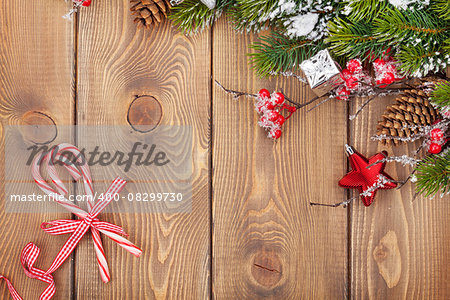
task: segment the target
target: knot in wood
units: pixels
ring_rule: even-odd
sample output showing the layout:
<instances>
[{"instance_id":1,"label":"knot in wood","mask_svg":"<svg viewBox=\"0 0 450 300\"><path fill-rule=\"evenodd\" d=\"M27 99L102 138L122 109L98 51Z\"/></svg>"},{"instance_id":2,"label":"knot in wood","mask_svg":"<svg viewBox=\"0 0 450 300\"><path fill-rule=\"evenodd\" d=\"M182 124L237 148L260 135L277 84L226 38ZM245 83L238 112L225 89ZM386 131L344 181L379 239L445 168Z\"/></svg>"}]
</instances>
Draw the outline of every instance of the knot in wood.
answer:
<instances>
[{"instance_id":1,"label":"knot in wood","mask_svg":"<svg viewBox=\"0 0 450 300\"><path fill-rule=\"evenodd\" d=\"M145 96L137 96L132 102L129 107L128 112L127 118L128 122L133 129L139 132L149 132L153 130L157 127L161 120L162 116L162 108L160 103L155 97L151 96L143 95Z\"/></svg>"},{"instance_id":2,"label":"knot in wood","mask_svg":"<svg viewBox=\"0 0 450 300\"><path fill-rule=\"evenodd\" d=\"M271 287L277 284L280 280L282 276L282 264L280 260L278 255L272 250L267 250L263 249L256 254L254 258L251 270L252 275L256 281L261 285L267 287Z\"/></svg>"},{"instance_id":3,"label":"knot in wood","mask_svg":"<svg viewBox=\"0 0 450 300\"><path fill-rule=\"evenodd\" d=\"M55 121L48 115L42 112L36 111L29 111L24 114L20 119L21 131L24 140L31 142L35 144L47 144L52 142L57 136L57 129Z\"/></svg>"}]
</instances>

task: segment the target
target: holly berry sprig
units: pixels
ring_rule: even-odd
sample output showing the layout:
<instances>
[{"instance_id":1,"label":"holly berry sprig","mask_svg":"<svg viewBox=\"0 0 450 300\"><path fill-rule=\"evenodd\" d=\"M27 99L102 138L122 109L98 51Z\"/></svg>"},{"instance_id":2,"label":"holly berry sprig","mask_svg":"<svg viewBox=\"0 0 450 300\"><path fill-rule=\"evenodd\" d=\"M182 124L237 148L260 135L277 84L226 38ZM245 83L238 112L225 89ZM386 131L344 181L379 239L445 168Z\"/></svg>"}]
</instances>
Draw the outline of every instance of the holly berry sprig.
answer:
<instances>
[{"instance_id":1,"label":"holly berry sprig","mask_svg":"<svg viewBox=\"0 0 450 300\"><path fill-rule=\"evenodd\" d=\"M438 154L442 152L443 147L447 142L448 140L443 130L440 125L440 121L434 124L437 126L430 131L428 141L427 140L426 144L428 147L428 152L431 154Z\"/></svg>"},{"instance_id":2,"label":"holly berry sprig","mask_svg":"<svg viewBox=\"0 0 450 300\"><path fill-rule=\"evenodd\" d=\"M242 96L250 97L255 99L255 110L260 116L259 125L268 131L268 137L274 140L276 140L280 138L282 134L282 128L286 121L300 108L312 102L304 104L300 104L293 101L280 92L275 92L271 93L266 89L261 89L257 94L253 94L231 90L224 87L217 81L215 81L218 86L227 93L233 95L235 99L236 99Z\"/></svg>"},{"instance_id":3,"label":"holly berry sprig","mask_svg":"<svg viewBox=\"0 0 450 300\"><path fill-rule=\"evenodd\" d=\"M372 64L375 76L373 79L369 74L369 71L364 69L360 60L358 59L352 59L347 62L346 66L347 68L342 70L341 77L344 82L344 84L338 87L336 91L338 101L339 100L347 100L352 93L361 93L366 92L375 87L381 88L385 88L392 84L401 80L404 78L397 69L397 62L391 57L387 55L388 51L381 58L377 58Z\"/></svg>"},{"instance_id":4,"label":"holly berry sprig","mask_svg":"<svg viewBox=\"0 0 450 300\"><path fill-rule=\"evenodd\" d=\"M275 140L281 137L282 131L282 127L284 123L288 120L297 109L297 107L293 105L287 104L285 100L285 96L279 92L275 92L271 94L267 89L261 89L257 95L256 99L255 106L256 111L261 115L260 120L258 123L259 125L269 131L268 137ZM285 116L283 115L283 111L287 111L289 115Z\"/></svg>"}]
</instances>

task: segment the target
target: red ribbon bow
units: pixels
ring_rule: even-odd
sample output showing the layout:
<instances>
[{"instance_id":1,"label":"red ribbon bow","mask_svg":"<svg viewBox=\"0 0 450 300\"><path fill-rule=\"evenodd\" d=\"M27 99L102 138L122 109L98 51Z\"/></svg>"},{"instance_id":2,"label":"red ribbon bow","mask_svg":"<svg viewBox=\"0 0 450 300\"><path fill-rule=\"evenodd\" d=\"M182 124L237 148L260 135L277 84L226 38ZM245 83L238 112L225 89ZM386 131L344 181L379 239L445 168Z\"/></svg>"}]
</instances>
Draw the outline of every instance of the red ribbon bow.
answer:
<instances>
[{"instance_id":1,"label":"red ribbon bow","mask_svg":"<svg viewBox=\"0 0 450 300\"><path fill-rule=\"evenodd\" d=\"M41 228L51 235L72 234L63 246L47 271L43 271L33 267L40 251L36 245L29 243L23 250L21 256L21 262L28 277L35 278L50 284L42 294L39 299L44 300L52 298L55 292L55 285L51 273L58 269L73 251L86 232L91 229L98 264L102 280L107 283L110 279L110 275L100 236L100 232L106 235L133 255L139 257L143 251L120 235L127 235L122 228L108 222L100 221L97 216L125 186L126 181L118 177L113 181L100 201L95 202L90 171L82 154L75 146L68 144L60 144L41 157L35 157L32 166L32 175L38 186L53 199L81 219L77 220L58 220L42 223ZM58 160L69 172L75 180L83 179L86 194L88 198L88 213L64 197L68 192L58 175L54 165ZM41 165L46 165L48 174L55 186L55 190L41 177L40 170ZM0 279L4 279L7 283L10 292L14 300L22 299L16 291L8 279L0 275ZM76 157L76 166L64 153L70 152Z\"/></svg>"}]
</instances>

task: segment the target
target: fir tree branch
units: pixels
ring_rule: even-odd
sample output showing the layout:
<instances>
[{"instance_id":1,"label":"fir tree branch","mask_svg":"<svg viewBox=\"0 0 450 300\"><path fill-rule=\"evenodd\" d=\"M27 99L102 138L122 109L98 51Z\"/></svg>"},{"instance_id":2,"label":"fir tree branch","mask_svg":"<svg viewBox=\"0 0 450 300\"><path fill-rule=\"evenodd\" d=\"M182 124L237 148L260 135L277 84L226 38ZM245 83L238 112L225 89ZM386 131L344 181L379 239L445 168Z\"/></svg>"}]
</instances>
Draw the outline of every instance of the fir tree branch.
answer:
<instances>
[{"instance_id":1,"label":"fir tree branch","mask_svg":"<svg viewBox=\"0 0 450 300\"><path fill-rule=\"evenodd\" d=\"M198 0L184 0L183 2L173 7L169 16L169 18L173 20L174 25L178 27L183 33L188 34L196 33L203 30L206 26L211 26L214 21L220 17L223 12L236 3L236 0L217 0L216 7L212 10Z\"/></svg>"},{"instance_id":2,"label":"fir tree branch","mask_svg":"<svg viewBox=\"0 0 450 300\"><path fill-rule=\"evenodd\" d=\"M443 82L441 83L437 83L435 88L433 92L431 94L431 100L433 104L437 105L438 107L442 108L446 106L450 106L450 82Z\"/></svg>"},{"instance_id":3,"label":"fir tree branch","mask_svg":"<svg viewBox=\"0 0 450 300\"><path fill-rule=\"evenodd\" d=\"M349 19L356 22L362 20L366 20L366 22L370 22L372 20L382 11L389 5L388 1L372 0L349 0L344 3L351 12L349 15Z\"/></svg>"},{"instance_id":4,"label":"fir tree branch","mask_svg":"<svg viewBox=\"0 0 450 300\"><path fill-rule=\"evenodd\" d=\"M269 36L261 37L259 41L255 43L250 47L257 52L249 53L252 63L256 71L259 76L268 76L272 73L276 73L288 71L297 71L300 63L304 60L309 58L314 55L320 50L324 48L323 42L314 42L304 39L291 39L273 31Z\"/></svg>"},{"instance_id":5,"label":"fir tree branch","mask_svg":"<svg viewBox=\"0 0 450 300\"><path fill-rule=\"evenodd\" d=\"M330 35L324 42L330 43L330 48L332 52L339 56L345 56L348 58L362 58L364 59L371 55L378 58L384 50L389 46L384 43L380 42L373 33L373 26L369 23L362 21L355 22L337 17L334 21L330 21L328 24Z\"/></svg>"},{"instance_id":6,"label":"fir tree branch","mask_svg":"<svg viewBox=\"0 0 450 300\"><path fill-rule=\"evenodd\" d=\"M450 57L446 54L444 49L433 46L426 49L421 45L413 46L409 47L404 45L400 49L400 50L395 57L401 62L400 68L404 74L420 77L427 75L430 72L438 72L446 67L450 62Z\"/></svg>"},{"instance_id":7,"label":"fir tree branch","mask_svg":"<svg viewBox=\"0 0 450 300\"><path fill-rule=\"evenodd\" d=\"M431 4L431 9L437 13L439 18L443 19L444 20L450 20L450 1L446 0L433 0Z\"/></svg>"},{"instance_id":8,"label":"fir tree branch","mask_svg":"<svg viewBox=\"0 0 450 300\"><path fill-rule=\"evenodd\" d=\"M253 30L257 31L268 25L269 17L270 13L274 11L278 4L279 0L237 0L239 8L233 11L232 14L234 18L236 27L239 30L245 29L249 30Z\"/></svg>"},{"instance_id":9,"label":"fir tree branch","mask_svg":"<svg viewBox=\"0 0 450 300\"><path fill-rule=\"evenodd\" d=\"M450 29L447 24L446 24L425 10L406 10L392 9L388 8L374 20L375 32L381 41L395 41L396 43L403 42L403 44L412 45L416 45L419 43L432 45L432 41L440 41L444 40L448 30Z\"/></svg>"},{"instance_id":10,"label":"fir tree branch","mask_svg":"<svg viewBox=\"0 0 450 300\"><path fill-rule=\"evenodd\" d=\"M424 159L416 168L417 172L417 191L421 194L427 196L433 196L437 194L443 195L450 192L450 151L449 151L442 155L432 155Z\"/></svg>"}]
</instances>

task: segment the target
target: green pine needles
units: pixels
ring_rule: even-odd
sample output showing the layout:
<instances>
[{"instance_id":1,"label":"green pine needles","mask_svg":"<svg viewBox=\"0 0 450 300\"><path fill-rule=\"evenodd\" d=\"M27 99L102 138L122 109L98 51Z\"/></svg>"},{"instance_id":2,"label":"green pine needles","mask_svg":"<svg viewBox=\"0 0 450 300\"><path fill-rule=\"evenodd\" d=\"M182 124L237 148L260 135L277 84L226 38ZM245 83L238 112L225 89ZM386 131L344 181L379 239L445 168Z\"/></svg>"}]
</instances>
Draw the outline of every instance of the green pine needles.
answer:
<instances>
[{"instance_id":1,"label":"green pine needles","mask_svg":"<svg viewBox=\"0 0 450 300\"><path fill-rule=\"evenodd\" d=\"M206 27L211 26L216 19L218 19L224 11L235 4L235 0L217 0L216 7L212 10L198 0L185 0L178 5L174 6L171 10L171 15L168 17L173 20L175 26L177 26L183 33L189 34L198 33Z\"/></svg>"},{"instance_id":2,"label":"green pine needles","mask_svg":"<svg viewBox=\"0 0 450 300\"><path fill-rule=\"evenodd\" d=\"M444 195L450 193L450 149L446 148L441 154L431 155L426 158L416 167L417 187L417 191L425 196ZM450 105L450 82L440 82L442 83L437 83L430 97L431 102L439 108L443 112L448 112Z\"/></svg>"},{"instance_id":3,"label":"green pine needles","mask_svg":"<svg viewBox=\"0 0 450 300\"><path fill-rule=\"evenodd\" d=\"M417 180L416 184L418 192L426 196L444 195L450 193L450 151L449 151L441 155L433 155L426 158L416 167L416 176Z\"/></svg>"},{"instance_id":4,"label":"green pine needles","mask_svg":"<svg viewBox=\"0 0 450 300\"><path fill-rule=\"evenodd\" d=\"M438 83L435 88L431 95L431 101L434 105L438 106L438 108L442 110L447 107L450 107L450 82L441 82L443 83Z\"/></svg>"},{"instance_id":5,"label":"green pine needles","mask_svg":"<svg viewBox=\"0 0 450 300\"><path fill-rule=\"evenodd\" d=\"M312 56L324 47L323 43L319 42L313 42L310 40L298 38L299 39L291 39L281 34L273 32L268 37L261 37L259 42L252 45L252 47L256 52L249 54L254 67L257 74L263 77L283 72L296 72L298 67L302 61Z\"/></svg>"},{"instance_id":6,"label":"green pine needles","mask_svg":"<svg viewBox=\"0 0 450 300\"><path fill-rule=\"evenodd\" d=\"M363 21L345 21L340 18L336 18L335 20L328 23L328 27L332 35L325 40L329 43L329 47L336 56L345 56L350 59L357 58L365 59L369 57L379 57L384 50L386 50L385 43L382 42L374 36L374 30L372 25Z\"/></svg>"},{"instance_id":7,"label":"green pine needles","mask_svg":"<svg viewBox=\"0 0 450 300\"><path fill-rule=\"evenodd\" d=\"M375 12L376 16L362 18L358 21L354 21L352 15L329 22L330 35L326 40L335 54L345 56L349 58L378 58L383 51L389 47L395 50L393 55L401 63L400 68L405 75L421 77L426 75L430 72L437 72L445 69L450 63L450 52L447 42L450 37L450 23L445 14L430 8L404 10L393 7L389 5L385 5ZM369 0L365 6L369 5Z\"/></svg>"},{"instance_id":8,"label":"green pine needles","mask_svg":"<svg viewBox=\"0 0 450 300\"><path fill-rule=\"evenodd\" d=\"M450 63L450 0L437 0L421 1L417 0L401 1L377 0L348 0L344 1L330 0L217 0L216 9L210 10L198 0L185 0L180 4L173 7L171 17L179 28L186 33L195 33L210 25L225 12L231 17L237 30L257 31L268 28L272 30L272 34L263 36L252 47L256 52L249 55L258 75L265 76L283 71L296 71L302 61L314 55L321 49L328 48L336 58L371 60L378 59L387 48L392 48L390 54L400 62L400 69L405 75L421 77L431 72L443 71Z\"/></svg>"}]
</instances>

